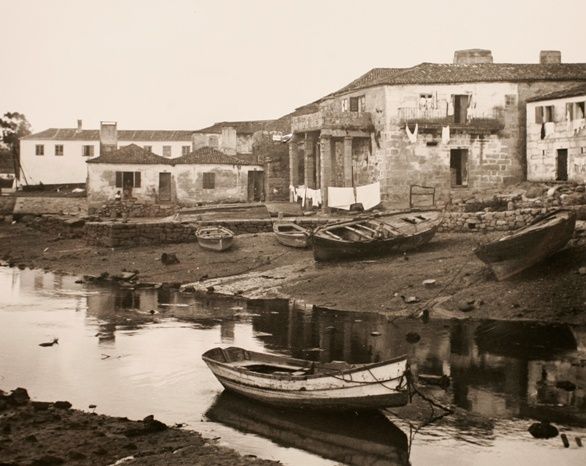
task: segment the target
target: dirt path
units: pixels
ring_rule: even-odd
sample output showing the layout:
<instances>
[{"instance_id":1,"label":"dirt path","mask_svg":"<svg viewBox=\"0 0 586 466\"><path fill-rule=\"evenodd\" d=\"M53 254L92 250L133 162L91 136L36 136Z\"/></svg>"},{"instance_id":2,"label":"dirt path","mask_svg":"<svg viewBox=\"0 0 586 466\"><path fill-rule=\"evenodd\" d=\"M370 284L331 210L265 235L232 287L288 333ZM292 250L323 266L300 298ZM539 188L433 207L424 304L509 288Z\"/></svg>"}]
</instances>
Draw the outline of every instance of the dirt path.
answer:
<instances>
[{"instance_id":1,"label":"dirt path","mask_svg":"<svg viewBox=\"0 0 586 466\"><path fill-rule=\"evenodd\" d=\"M472 252L477 243L500 235L438 234L431 243L409 255L335 264L315 264L310 251L287 248L277 243L272 234L238 235L235 247L228 252L218 253L201 250L195 243L115 249L89 247L80 239L57 240L49 235L16 224L0 226L0 257L14 265L37 267L78 275L138 271L140 281L148 282L193 283L205 290L212 286L215 292L257 297L266 295L297 298L319 306L339 309L383 312L395 315L413 314L429 308L431 317L448 318L452 317L548 320L586 325L586 275L578 274L578 269L586 265L586 245L584 240L573 242L572 247L560 252L545 262L508 281L497 282L485 266ZM159 261L163 252L175 252L181 263L165 266ZM423 280L435 280L434 286L424 286Z\"/></svg>"}]
</instances>

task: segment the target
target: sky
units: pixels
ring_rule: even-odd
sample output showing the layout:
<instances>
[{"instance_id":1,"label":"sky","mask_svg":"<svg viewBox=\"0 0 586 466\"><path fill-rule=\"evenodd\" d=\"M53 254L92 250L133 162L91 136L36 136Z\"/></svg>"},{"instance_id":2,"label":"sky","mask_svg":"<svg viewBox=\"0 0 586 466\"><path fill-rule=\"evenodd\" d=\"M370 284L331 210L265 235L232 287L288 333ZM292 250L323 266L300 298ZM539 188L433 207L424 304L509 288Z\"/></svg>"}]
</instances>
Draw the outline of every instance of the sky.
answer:
<instances>
[{"instance_id":1,"label":"sky","mask_svg":"<svg viewBox=\"0 0 586 466\"><path fill-rule=\"evenodd\" d=\"M275 119L338 89L375 67L410 67L422 62L451 63L454 50L472 48L491 49L495 62L537 63L540 49L561 50L563 62L586 62L585 0L536 1L532 0L419 0L415 2L390 0L19 0L0 0L0 23L4 43L0 47L0 115L8 111L24 112L35 132L51 127L74 127L80 118L85 128L98 128L100 121L118 121L118 129L199 129L218 121Z\"/></svg>"}]
</instances>

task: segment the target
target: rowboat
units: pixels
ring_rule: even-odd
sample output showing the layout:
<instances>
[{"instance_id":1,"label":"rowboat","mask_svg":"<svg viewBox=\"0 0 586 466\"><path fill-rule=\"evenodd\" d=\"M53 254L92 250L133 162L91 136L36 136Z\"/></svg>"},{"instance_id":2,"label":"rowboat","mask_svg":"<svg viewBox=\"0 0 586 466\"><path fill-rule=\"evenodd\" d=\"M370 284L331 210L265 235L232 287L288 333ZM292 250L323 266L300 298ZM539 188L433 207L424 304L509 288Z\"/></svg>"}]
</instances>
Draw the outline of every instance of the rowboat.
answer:
<instances>
[{"instance_id":1,"label":"rowboat","mask_svg":"<svg viewBox=\"0 0 586 466\"><path fill-rule=\"evenodd\" d=\"M426 212L411 212L395 214L387 217L375 218L366 218L340 222L315 228L312 238L313 250L315 261L339 260L372 256L380 256L408 251L417 248L431 240L442 222L441 211L428 211Z\"/></svg>"},{"instance_id":2,"label":"rowboat","mask_svg":"<svg viewBox=\"0 0 586 466\"><path fill-rule=\"evenodd\" d=\"M279 243L280 243L286 246L300 248L305 248L309 245L310 231L306 228L302 227L292 222L275 222L273 225L273 230Z\"/></svg>"},{"instance_id":3,"label":"rowboat","mask_svg":"<svg viewBox=\"0 0 586 466\"><path fill-rule=\"evenodd\" d=\"M234 237L234 233L227 228L220 226L199 227L195 232L198 243L202 248L217 251L223 251L229 249L232 245Z\"/></svg>"},{"instance_id":4,"label":"rowboat","mask_svg":"<svg viewBox=\"0 0 586 466\"><path fill-rule=\"evenodd\" d=\"M226 389L255 400L280 407L344 410L359 409L372 409L393 406L402 406L408 403L407 362L406 355L382 362L367 364L350 364L343 362L322 363L251 351L236 347L223 348L217 347L204 352L202 358L219 381Z\"/></svg>"},{"instance_id":5,"label":"rowboat","mask_svg":"<svg viewBox=\"0 0 586 466\"><path fill-rule=\"evenodd\" d=\"M576 215L574 211L568 210L556 210L544 216L537 218L533 223L495 241L482 245L474 250L475 254L490 267L498 280L503 280L515 275L552 255L565 246L573 234L576 221Z\"/></svg>"},{"instance_id":6,"label":"rowboat","mask_svg":"<svg viewBox=\"0 0 586 466\"><path fill-rule=\"evenodd\" d=\"M229 392L222 392L205 414L207 419L247 433L252 433L268 439L282 446L298 448L342 464L360 466L366 465L389 466L409 465L408 439L404 433L379 410L343 412L312 412L310 416L303 410L279 408L261 404Z\"/></svg>"}]
</instances>

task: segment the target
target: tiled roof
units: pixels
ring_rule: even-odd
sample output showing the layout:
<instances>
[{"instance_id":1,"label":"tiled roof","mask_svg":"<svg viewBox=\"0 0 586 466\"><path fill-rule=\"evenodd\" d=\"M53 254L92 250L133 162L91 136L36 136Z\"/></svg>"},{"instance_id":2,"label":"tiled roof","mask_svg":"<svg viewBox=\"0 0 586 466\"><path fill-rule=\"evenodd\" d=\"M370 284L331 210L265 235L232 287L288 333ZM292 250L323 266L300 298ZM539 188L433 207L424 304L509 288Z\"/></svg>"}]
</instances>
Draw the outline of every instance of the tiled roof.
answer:
<instances>
[{"instance_id":1,"label":"tiled roof","mask_svg":"<svg viewBox=\"0 0 586 466\"><path fill-rule=\"evenodd\" d=\"M174 159L169 159L168 162L174 164L218 164L241 165L248 165L252 164L247 161L242 160L235 156L227 155L217 149L207 146L198 149L190 153Z\"/></svg>"},{"instance_id":2,"label":"tiled roof","mask_svg":"<svg viewBox=\"0 0 586 466\"><path fill-rule=\"evenodd\" d=\"M220 134L223 128L231 127L235 128L236 132L242 134L253 134L254 132L263 130L275 120L257 120L255 121L231 121L218 122L211 126L195 131L197 133L213 133Z\"/></svg>"},{"instance_id":3,"label":"tiled roof","mask_svg":"<svg viewBox=\"0 0 586 466\"><path fill-rule=\"evenodd\" d=\"M118 141L191 141L193 132L192 130L118 130ZM84 129L80 130L73 128L51 128L25 137L22 139L41 140L76 140L99 141L100 137L100 131L96 129Z\"/></svg>"},{"instance_id":4,"label":"tiled roof","mask_svg":"<svg viewBox=\"0 0 586 466\"><path fill-rule=\"evenodd\" d=\"M565 89L537 96L527 100L527 102L531 102L548 100L564 98L575 97L579 96L586 95L586 83L576 86L571 86Z\"/></svg>"},{"instance_id":5,"label":"tiled roof","mask_svg":"<svg viewBox=\"0 0 586 466\"><path fill-rule=\"evenodd\" d=\"M159 156L135 144L130 144L111 152L92 159L87 160L87 163L99 163L122 164L168 164L171 160L160 156Z\"/></svg>"},{"instance_id":6,"label":"tiled roof","mask_svg":"<svg viewBox=\"0 0 586 466\"><path fill-rule=\"evenodd\" d=\"M476 82L521 82L544 81L586 81L586 63L571 64L567 63L557 64L515 64L493 63L469 64L443 64L423 63L410 68L401 69L393 68L375 68L326 98L336 95L378 85L435 84L442 84Z\"/></svg>"}]
</instances>

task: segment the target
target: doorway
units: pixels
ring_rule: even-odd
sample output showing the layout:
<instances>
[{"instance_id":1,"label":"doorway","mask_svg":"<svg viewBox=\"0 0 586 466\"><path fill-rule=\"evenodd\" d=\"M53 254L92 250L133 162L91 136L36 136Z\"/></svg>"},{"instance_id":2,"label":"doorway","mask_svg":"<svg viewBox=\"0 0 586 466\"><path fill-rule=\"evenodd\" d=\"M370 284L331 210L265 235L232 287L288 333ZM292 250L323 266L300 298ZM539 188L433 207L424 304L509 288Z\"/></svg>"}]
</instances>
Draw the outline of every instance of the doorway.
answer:
<instances>
[{"instance_id":1,"label":"doorway","mask_svg":"<svg viewBox=\"0 0 586 466\"><path fill-rule=\"evenodd\" d=\"M249 202L259 202L264 200L264 172L258 171L248 171L248 189L247 198Z\"/></svg>"},{"instance_id":2,"label":"doorway","mask_svg":"<svg viewBox=\"0 0 586 466\"><path fill-rule=\"evenodd\" d=\"M557 164L556 181L568 181L568 149L557 149Z\"/></svg>"},{"instance_id":3,"label":"doorway","mask_svg":"<svg viewBox=\"0 0 586 466\"><path fill-rule=\"evenodd\" d=\"M454 95L454 123L459 124L466 123L467 119L467 111L469 104L469 95Z\"/></svg>"},{"instance_id":4,"label":"doorway","mask_svg":"<svg viewBox=\"0 0 586 466\"><path fill-rule=\"evenodd\" d=\"M450 152L450 163L451 185L452 187L463 186L467 186L467 169L468 149L451 149Z\"/></svg>"},{"instance_id":5,"label":"doorway","mask_svg":"<svg viewBox=\"0 0 586 466\"><path fill-rule=\"evenodd\" d=\"M171 173L159 173L159 202L171 202Z\"/></svg>"}]
</instances>

